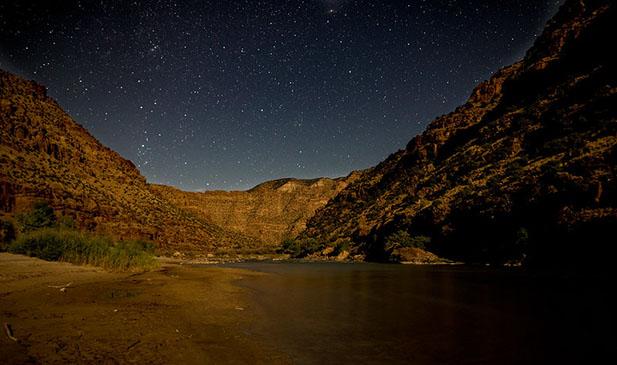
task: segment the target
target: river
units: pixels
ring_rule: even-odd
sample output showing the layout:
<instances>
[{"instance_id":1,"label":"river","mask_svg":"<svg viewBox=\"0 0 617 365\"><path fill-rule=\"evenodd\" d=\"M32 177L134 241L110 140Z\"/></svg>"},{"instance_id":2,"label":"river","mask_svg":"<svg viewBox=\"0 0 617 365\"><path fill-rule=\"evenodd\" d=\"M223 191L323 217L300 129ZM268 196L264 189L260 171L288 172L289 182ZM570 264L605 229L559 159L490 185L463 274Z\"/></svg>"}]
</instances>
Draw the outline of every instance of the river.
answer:
<instances>
[{"instance_id":1,"label":"river","mask_svg":"<svg viewBox=\"0 0 617 365\"><path fill-rule=\"evenodd\" d=\"M609 300L608 280L583 278L577 275L549 273L531 273L516 269L474 267L323 263L278 263L271 262L225 265L268 273L237 282L248 294L255 317L246 331L246 335L263 341L294 363L353 363L478 364L587 363L615 353L615 336L612 332L615 316Z\"/></svg>"}]
</instances>

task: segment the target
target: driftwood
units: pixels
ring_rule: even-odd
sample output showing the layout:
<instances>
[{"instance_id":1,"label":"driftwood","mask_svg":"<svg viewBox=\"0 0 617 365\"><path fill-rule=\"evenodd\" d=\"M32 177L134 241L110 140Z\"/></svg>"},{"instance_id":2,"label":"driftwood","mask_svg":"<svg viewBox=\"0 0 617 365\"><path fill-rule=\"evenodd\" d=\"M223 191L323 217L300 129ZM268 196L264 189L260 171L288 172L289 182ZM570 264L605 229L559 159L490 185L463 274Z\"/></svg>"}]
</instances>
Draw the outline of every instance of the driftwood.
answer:
<instances>
[{"instance_id":1,"label":"driftwood","mask_svg":"<svg viewBox=\"0 0 617 365\"><path fill-rule=\"evenodd\" d=\"M10 324L5 322L4 325L4 329L6 334L8 338L16 342L19 341L13 335L13 331Z\"/></svg>"},{"instance_id":2,"label":"driftwood","mask_svg":"<svg viewBox=\"0 0 617 365\"><path fill-rule=\"evenodd\" d=\"M72 282L70 282L65 285L56 286L52 285L48 285L48 287L58 289L62 292L65 292L68 287L72 285Z\"/></svg>"},{"instance_id":3,"label":"driftwood","mask_svg":"<svg viewBox=\"0 0 617 365\"><path fill-rule=\"evenodd\" d=\"M137 340L127 347L127 350L129 350L140 343L141 341L142 340Z\"/></svg>"}]
</instances>

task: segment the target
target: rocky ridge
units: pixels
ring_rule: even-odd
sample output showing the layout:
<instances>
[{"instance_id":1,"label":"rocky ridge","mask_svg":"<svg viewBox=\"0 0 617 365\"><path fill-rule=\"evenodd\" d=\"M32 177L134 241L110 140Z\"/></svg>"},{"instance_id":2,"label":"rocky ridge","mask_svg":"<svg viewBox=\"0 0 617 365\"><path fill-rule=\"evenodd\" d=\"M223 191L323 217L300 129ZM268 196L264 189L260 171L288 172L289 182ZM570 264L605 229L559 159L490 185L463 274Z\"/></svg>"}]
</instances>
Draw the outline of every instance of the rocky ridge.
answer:
<instances>
[{"instance_id":1,"label":"rocky ridge","mask_svg":"<svg viewBox=\"0 0 617 365\"><path fill-rule=\"evenodd\" d=\"M522 60L500 70L474 90L466 103L454 111L431 122L426 131L411 140L406 148L395 153L344 189L310 219L301 238L319 242L323 246L347 242L353 251L378 260L388 255L383 245L389 235L401 231L431 238L430 250L443 256L468 261L517 261L536 262L581 257L580 245L586 245L586 254L592 256L613 246L608 241L617 223L617 189L615 175L617 156L617 95L616 60L611 48L617 20L614 2L606 0L589 1L567 0Z\"/></svg>"},{"instance_id":2,"label":"rocky ridge","mask_svg":"<svg viewBox=\"0 0 617 365\"><path fill-rule=\"evenodd\" d=\"M315 210L325 205L328 201L361 174L353 173L346 177L334 179L324 178L305 180L288 178L265 182L247 191L222 191L186 192L172 187L160 185L151 185L152 190L159 196L180 208L226 229L256 238L266 246L278 246L283 239L294 237L305 228L306 221L312 216Z\"/></svg>"},{"instance_id":3,"label":"rocky ridge","mask_svg":"<svg viewBox=\"0 0 617 365\"><path fill-rule=\"evenodd\" d=\"M284 238L294 236L305 228L305 223L313 213L361 174L356 171L347 177L334 179L322 178L310 180L286 179L265 182L247 191L211 191L200 193L181 191L172 187L148 184L133 163L103 145L67 115L55 101L47 96L45 87L0 70L0 215L10 216L29 209L34 201L47 200L58 213L72 217L78 227L123 239L144 239L158 242L164 252L225 253L272 250Z\"/></svg>"},{"instance_id":4,"label":"rocky ridge","mask_svg":"<svg viewBox=\"0 0 617 365\"><path fill-rule=\"evenodd\" d=\"M236 248L257 247L260 243L256 240L224 229L175 206L152 191L144 178L133 164L99 142L82 127L71 119L54 100L47 96L45 87L0 70L0 207L3 215L10 215L29 209L34 200L47 200L58 213L72 217L79 227L121 239L146 239L158 242L164 251L182 250L203 252L232 247Z\"/></svg>"},{"instance_id":5,"label":"rocky ridge","mask_svg":"<svg viewBox=\"0 0 617 365\"><path fill-rule=\"evenodd\" d=\"M617 190L614 171L617 160L617 79L611 45L616 23L615 4L607 0L567 0L522 60L501 70L475 88L467 102L453 112L435 119L422 134L377 166L343 179L306 181L287 179L264 183L246 192L220 192L190 193L163 186L149 185L133 164L98 142L82 127L75 123L46 92L44 87L0 70L0 211L9 216L28 208L34 200L47 199L58 212L73 217L80 227L121 238L143 238L157 241L164 251L201 251L260 249L304 229L299 238L317 249L376 260L389 258L385 243L394 232L411 234L410 239L430 238L427 248L441 256L471 262L538 262L561 258L611 257L616 252L609 240L617 223ZM417 249L402 248L399 253L418 257ZM423 260L434 260L420 251Z\"/></svg>"}]
</instances>

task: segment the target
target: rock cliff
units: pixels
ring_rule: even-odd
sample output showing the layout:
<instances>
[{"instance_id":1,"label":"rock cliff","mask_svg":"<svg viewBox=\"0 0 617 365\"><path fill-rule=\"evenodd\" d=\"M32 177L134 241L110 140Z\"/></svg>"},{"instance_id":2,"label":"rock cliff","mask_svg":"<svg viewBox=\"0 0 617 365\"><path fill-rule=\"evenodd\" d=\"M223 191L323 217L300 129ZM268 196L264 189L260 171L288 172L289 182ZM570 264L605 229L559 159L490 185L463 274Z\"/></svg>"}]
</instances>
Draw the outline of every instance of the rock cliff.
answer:
<instances>
[{"instance_id":1,"label":"rock cliff","mask_svg":"<svg viewBox=\"0 0 617 365\"><path fill-rule=\"evenodd\" d=\"M404 149L395 153L342 191L310 219L302 236L325 244L344 241L350 242L353 251L366 254L373 259L385 259L384 240L394 232L405 231L413 235L431 237L428 249L443 256L470 261L493 261L524 260L529 263L560 259L594 259L608 251L615 252L611 239L617 225L617 188L615 172L617 157L617 64L613 47L617 21L615 2L606 0L567 0L522 60L497 72L487 81L477 86L466 103L452 112L433 121L424 133L413 138Z\"/></svg>"},{"instance_id":2,"label":"rock cliff","mask_svg":"<svg viewBox=\"0 0 617 365\"><path fill-rule=\"evenodd\" d=\"M259 245L256 240L225 230L175 206L152 191L144 178L132 163L100 143L67 115L55 101L47 96L43 86L0 70L0 208L5 216L28 209L33 201L42 199L47 201L60 213L73 217L79 227L121 238L139 238L153 240L159 243L164 250L209 251L225 248L241 248Z\"/></svg>"},{"instance_id":3,"label":"rock cliff","mask_svg":"<svg viewBox=\"0 0 617 365\"><path fill-rule=\"evenodd\" d=\"M171 187L153 184L152 189L161 197L171 202L177 206L221 227L249 236L254 237L268 246L277 246L284 238L294 237L305 228L305 223L313 214L315 210L324 206L328 201L357 177L360 173L352 173L348 177L335 179L323 178L309 180L291 179L283 179L265 182L247 191L229 191L185 192Z\"/></svg>"},{"instance_id":4,"label":"rock cliff","mask_svg":"<svg viewBox=\"0 0 617 365\"><path fill-rule=\"evenodd\" d=\"M344 178L333 179L321 178L312 180L282 179L263 183L248 191L223 192L217 191L200 193L184 192L171 187L149 184L132 163L100 143L83 128L72 120L53 99L47 97L45 87L0 70L0 212L9 215L29 209L33 202L41 199L49 202L58 213L73 217L79 227L121 238L139 238L157 241L165 251L195 251L199 252L272 249L284 238L294 236L305 228L305 223L314 212L361 174L355 172Z\"/></svg>"},{"instance_id":5,"label":"rock cliff","mask_svg":"<svg viewBox=\"0 0 617 365\"><path fill-rule=\"evenodd\" d=\"M295 180L286 179L267 182L245 192L186 193L173 188L148 184L132 163L101 144L73 120L47 95L44 87L0 70L0 215L10 215L28 208L34 200L46 199L57 212L73 217L80 227L122 238L145 238L157 241L164 251L200 251L257 249L276 244L283 238L301 232L299 241L318 251L330 244L329 250L377 260L388 259L387 237L408 237L409 242L427 242L426 249L442 256L474 262L545 262L549 260L612 258L617 251L611 241L617 221L617 187L615 169L617 158L617 63L612 48L617 18L613 0L567 0L522 60L501 70L474 89L466 104L430 123L426 131L377 166L342 179ZM414 251L404 246L399 252Z\"/></svg>"}]
</instances>

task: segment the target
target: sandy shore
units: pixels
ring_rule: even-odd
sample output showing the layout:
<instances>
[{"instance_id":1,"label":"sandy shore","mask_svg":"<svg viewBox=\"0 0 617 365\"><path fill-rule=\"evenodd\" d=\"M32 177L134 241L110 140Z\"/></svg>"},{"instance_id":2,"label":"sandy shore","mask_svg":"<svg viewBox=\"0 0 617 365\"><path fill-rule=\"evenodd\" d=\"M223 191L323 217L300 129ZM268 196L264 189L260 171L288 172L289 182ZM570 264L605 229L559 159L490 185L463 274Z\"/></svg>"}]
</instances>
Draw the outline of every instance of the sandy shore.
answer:
<instances>
[{"instance_id":1,"label":"sandy shore","mask_svg":"<svg viewBox=\"0 0 617 365\"><path fill-rule=\"evenodd\" d=\"M0 253L0 323L9 324L17 341L10 340L3 328L0 338L0 358L3 363L15 364L28 363L94 363L115 364L119 363L182 364L227 363L286 363L288 359L267 347L251 334L251 324L255 314L247 295L233 282L247 276L263 274L242 270L216 267L198 268L167 262L157 271L139 274L129 273L110 273L97 268L77 266L65 263L49 262L17 255ZM70 284L63 292L60 287Z\"/></svg>"}]
</instances>

